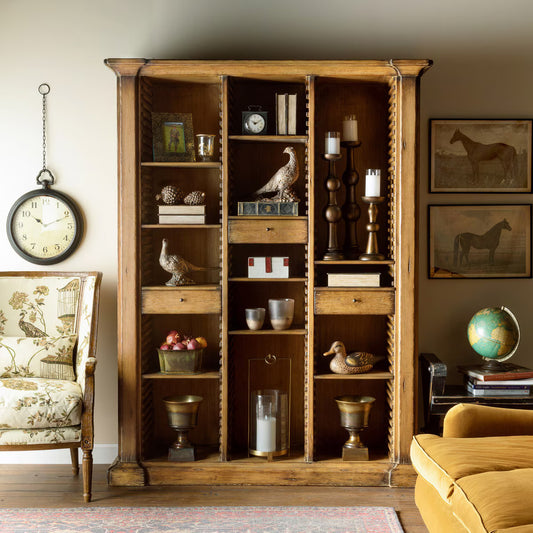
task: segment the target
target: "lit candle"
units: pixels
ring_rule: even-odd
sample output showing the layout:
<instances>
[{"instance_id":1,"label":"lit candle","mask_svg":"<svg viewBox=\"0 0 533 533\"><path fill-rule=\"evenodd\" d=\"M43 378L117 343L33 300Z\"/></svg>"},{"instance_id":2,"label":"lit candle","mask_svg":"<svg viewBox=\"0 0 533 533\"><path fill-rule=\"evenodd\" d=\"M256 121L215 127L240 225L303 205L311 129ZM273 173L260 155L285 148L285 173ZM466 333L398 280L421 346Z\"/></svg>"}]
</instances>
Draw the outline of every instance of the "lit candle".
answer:
<instances>
[{"instance_id":1,"label":"lit candle","mask_svg":"<svg viewBox=\"0 0 533 533\"><path fill-rule=\"evenodd\" d=\"M340 154L340 132L327 132L325 139L325 154Z\"/></svg>"},{"instance_id":2,"label":"lit candle","mask_svg":"<svg viewBox=\"0 0 533 533\"><path fill-rule=\"evenodd\" d=\"M365 188L365 196L370 197L380 197L380 182L381 178L379 169L367 169L366 175Z\"/></svg>"},{"instance_id":3,"label":"lit candle","mask_svg":"<svg viewBox=\"0 0 533 533\"><path fill-rule=\"evenodd\" d=\"M344 116L343 125L343 132L342 141L358 141L358 129L356 117L354 114Z\"/></svg>"},{"instance_id":4,"label":"lit candle","mask_svg":"<svg viewBox=\"0 0 533 533\"><path fill-rule=\"evenodd\" d=\"M256 436L257 434L256 450L262 452L272 452L276 450L276 417L266 417L262 418L258 417L257 419Z\"/></svg>"}]
</instances>

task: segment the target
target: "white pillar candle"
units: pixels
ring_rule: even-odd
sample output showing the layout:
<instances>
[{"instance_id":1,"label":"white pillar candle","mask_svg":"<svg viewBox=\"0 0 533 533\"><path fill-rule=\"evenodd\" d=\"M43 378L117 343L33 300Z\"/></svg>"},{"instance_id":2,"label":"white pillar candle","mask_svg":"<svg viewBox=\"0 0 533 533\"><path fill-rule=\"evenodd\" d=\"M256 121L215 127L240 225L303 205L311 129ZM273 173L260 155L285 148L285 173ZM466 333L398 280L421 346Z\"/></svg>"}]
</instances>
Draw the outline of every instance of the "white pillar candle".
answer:
<instances>
[{"instance_id":1,"label":"white pillar candle","mask_svg":"<svg viewBox=\"0 0 533 533\"><path fill-rule=\"evenodd\" d=\"M257 418L256 437L257 435L256 450L262 452L272 452L276 450L276 417L265 417L263 418Z\"/></svg>"},{"instance_id":2,"label":"white pillar candle","mask_svg":"<svg viewBox=\"0 0 533 533\"><path fill-rule=\"evenodd\" d=\"M370 197L380 197L380 182L381 178L379 169L367 169L366 175L365 188L365 196Z\"/></svg>"},{"instance_id":3,"label":"white pillar candle","mask_svg":"<svg viewBox=\"0 0 533 533\"><path fill-rule=\"evenodd\" d=\"M340 132L327 132L325 139L325 154L340 154Z\"/></svg>"},{"instance_id":4,"label":"white pillar candle","mask_svg":"<svg viewBox=\"0 0 533 533\"><path fill-rule=\"evenodd\" d=\"M356 117L355 115L348 115L344 117L343 124L343 132L342 141L358 141L358 127Z\"/></svg>"}]
</instances>

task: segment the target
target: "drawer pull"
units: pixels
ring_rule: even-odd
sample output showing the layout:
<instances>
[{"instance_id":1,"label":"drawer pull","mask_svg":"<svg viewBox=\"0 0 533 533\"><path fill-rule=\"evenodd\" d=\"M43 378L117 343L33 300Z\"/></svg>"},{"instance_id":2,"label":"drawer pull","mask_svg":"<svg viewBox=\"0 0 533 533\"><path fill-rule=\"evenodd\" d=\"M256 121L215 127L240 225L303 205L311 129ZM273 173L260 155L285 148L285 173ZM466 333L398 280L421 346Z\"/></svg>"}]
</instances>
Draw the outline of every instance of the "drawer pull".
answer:
<instances>
[{"instance_id":1,"label":"drawer pull","mask_svg":"<svg viewBox=\"0 0 533 533\"><path fill-rule=\"evenodd\" d=\"M268 232L272 230L272 228L270 227L266 227L266 231Z\"/></svg>"},{"instance_id":2,"label":"drawer pull","mask_svg":"<svg viewBox=\"0 0 533 533\"><path fill-rule=\"evenodd\" d=\"M352 301L353 303L357 303L357 299L355 298L353 298Z\"/></svg>"},{"instance_id":3,"label":"drawer pull","mask_svg":"<svg viewBox=\"0 0 533 533\"><path fill-rule=\"evenodd\" d=\"M184 302L184 298L179 298L179 302Z\"/></svg>"}]
</instances>

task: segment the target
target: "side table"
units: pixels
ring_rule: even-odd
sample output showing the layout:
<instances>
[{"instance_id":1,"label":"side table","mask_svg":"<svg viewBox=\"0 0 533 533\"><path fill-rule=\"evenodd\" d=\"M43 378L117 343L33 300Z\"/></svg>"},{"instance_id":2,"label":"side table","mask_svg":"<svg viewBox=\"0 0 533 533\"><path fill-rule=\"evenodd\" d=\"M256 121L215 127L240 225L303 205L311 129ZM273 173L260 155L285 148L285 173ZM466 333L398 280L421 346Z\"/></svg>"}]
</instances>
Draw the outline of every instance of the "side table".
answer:
<instances>
[{"instance_id":1,"label":"side table","mask_svg":"<svg viewBox=\"0 0 533 533\"><path fill-rule=\"evenodd\" d=\"M510 408L533 409L533 395L486 396L480 397L469 394L463 385L446 385L447 367L435 354L423 353L420 357L420 365L422 388L424 403L424 432L441 434L441 421L443 417L450 408L460 403L475 403L489 406Z\"/></svg>"}]
</instances>

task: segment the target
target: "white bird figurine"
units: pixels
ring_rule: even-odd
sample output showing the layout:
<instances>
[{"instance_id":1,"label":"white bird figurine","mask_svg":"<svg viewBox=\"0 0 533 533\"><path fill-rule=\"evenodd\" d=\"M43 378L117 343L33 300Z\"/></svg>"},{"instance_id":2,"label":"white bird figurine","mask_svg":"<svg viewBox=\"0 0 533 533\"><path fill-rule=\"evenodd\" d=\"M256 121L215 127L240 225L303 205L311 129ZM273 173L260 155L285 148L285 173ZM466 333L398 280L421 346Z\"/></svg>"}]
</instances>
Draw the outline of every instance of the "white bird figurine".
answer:
<instances>
[{"instance_id":1,"label":"white bird figurine","mask_svg":"<svg viewBox=\"0 0 533 533\"><path fill-rule=\"evenodd\" d=\"M280 201L300 201L291 187L295 183L299 176L299 171L298 162L294 147L288 145L283 152L289 155L289 162L285 165L278 169L266 184L254 193L256 197L275 192L277 193L272 199Z\"/></svg>"},{"instance_id":2,"label":"white bird figurine","mask_svg":"<svg viewBox=\"0 0 533 533\"><path fill-rule=\"evenodd\" d=\"M172 255L168 254L168 239L163 238L161 251L159 259L159 263L163 270L172 274L171 279L164 285L171 286L192 285L196 282L187 276L190 272L212 270L217 268L209 267L198 267L189 262L182 257L176 254Z\"/></svg>"}]
</instances>

